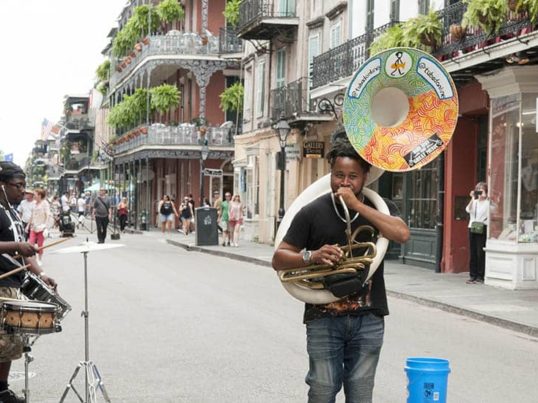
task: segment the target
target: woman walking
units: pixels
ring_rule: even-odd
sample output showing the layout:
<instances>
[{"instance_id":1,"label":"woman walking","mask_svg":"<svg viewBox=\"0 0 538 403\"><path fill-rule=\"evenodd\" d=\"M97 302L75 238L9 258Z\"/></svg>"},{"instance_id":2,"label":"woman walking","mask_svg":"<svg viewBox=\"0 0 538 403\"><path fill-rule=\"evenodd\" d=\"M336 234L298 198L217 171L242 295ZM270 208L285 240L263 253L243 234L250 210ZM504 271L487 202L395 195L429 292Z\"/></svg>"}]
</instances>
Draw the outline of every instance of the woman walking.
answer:
<instances>
[{"instance_id":1,"label":"woman walking","mask_svg":"<svg viewBox=\"0 0 538 403\"><path fill-rule=\"evenodd\" d=\"M173 204L168 195L164 195L162 200L160 201L158 209L160 214L160 219L162 227L162 233L164 234L166 231L171 232L172 225L178 215L177 211L174 204Z\"/></svg>"},{"instance_id":2,"label":"woman walking","mask_svg":"<svg viewBox=\"0 0 538 403\"><path fill-rule=\"evenodd\" d=\"M128 205L127 198L123 197L117 207L117 212L119 220L120 226L120 232L124 232L126 226L128 215Z\"/></svg>"},{"instance_id":3,"label":"woman walking","mask_svg":"<svg viewBox=\"0 0 538 403\"><path fill-rule=\"evenodd\" d=\"M43 246L44 242L44 232L47 228L51 215L50 206L46 198L46 190L37 188L34 192L35 204L29 223L30 233L28 242L33 245L37 244L40 249ZM43 250L39 249L37 256L37 261L40 266L42 263Z\"/></svg>"},{"instance_id":4,"label":"woman walking","mask_svg":"<svg viewBox=\"0 0 538 403\"><path fill-rule=\"evenodd\" d=\"M180 207L180 215L182 223L182 227L185 235L188 235L190 232L190 228L191 222L193 215L193 205L190 199L186 196L183 201Z\"/></svg>"},{"instance_id":5,"label":"woman walking","mask_svg":"<svg viewBox=\"0 0 538 403\"><path fill-rule=\"evenodd\" d=\"M229 207L229 228L230 234L232 241L232 246L239 247L239 239L241 226L243 223L243 206L241 202L240 196L237 194L233 196L233 197Z\"/></svg>"}]
</instances>

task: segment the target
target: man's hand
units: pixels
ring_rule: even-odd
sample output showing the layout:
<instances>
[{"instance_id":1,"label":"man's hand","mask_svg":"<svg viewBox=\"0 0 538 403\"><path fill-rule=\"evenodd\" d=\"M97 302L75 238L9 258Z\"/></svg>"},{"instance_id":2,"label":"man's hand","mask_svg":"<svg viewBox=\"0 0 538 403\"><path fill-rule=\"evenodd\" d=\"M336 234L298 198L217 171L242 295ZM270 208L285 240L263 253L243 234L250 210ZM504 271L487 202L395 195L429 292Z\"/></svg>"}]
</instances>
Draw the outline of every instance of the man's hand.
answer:
<instances>
[{"instance_id":1,"label":"man's hand","mask_svg":"<svg viewBox=\"0 0 538 403\"><path fill-rule=\"evenodd\" d=\"M319 249L312 252L311 261L316 264L325 264L333 266L335 264L342 258L343 252L341 248L337 245L324 245Z\"/></svg>"},{"instance_id":2,"label":"man's hand","mask_svg":"<svg viewBox=\"0 0 538 403\"><path fill-rule=\"evenodd\" d=\"M53 289L56 290L57 288L57 284L55 280L45 274L40 274L39 277L48 285Z\"/></svg>"},{"instance_id":3,"label":"man's hand","mask_svg":"<svg viewBox=\"0 0 538 403\"><path fill-rule=\"evenodd\" d=\"M347 207L351 209L356 210L357 209L353 207L358 203L360 203L353 191L350 187L342 187L338 188L335 194L336 197L342 196Z\"/></svg>"},{"instance_id":4,"label":"man's hand","mask_svg":"<svg viewBox=\"0 0 538 403\"><path fill-rule=\"evenodd\" d=\"M36 247L27 242L18 242L17 244L16 251L21 255L25 257L29 257L35 255L37 251Z\"/></svg>"}]
</instances>

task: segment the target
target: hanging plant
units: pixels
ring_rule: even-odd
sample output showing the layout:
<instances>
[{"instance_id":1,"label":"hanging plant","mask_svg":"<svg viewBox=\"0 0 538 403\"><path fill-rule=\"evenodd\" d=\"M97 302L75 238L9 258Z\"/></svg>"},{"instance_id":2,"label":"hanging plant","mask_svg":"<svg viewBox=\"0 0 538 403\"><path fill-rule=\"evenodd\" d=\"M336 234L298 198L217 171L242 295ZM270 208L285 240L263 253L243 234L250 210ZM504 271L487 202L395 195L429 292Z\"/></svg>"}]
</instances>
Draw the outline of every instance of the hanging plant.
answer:
<instances>
[{"instance_id":1,"label":"hanging plant","mask_svg":"<svg viewBox=\"0 0 538 403\"><path fill-rule=\"evenodd\" d=\"M435 48L441 44L443 29L442 21L436 11L431 11L427 14L422 14L410 19L403 23L402 27L403 35L403 42L407 43L409 46L429 51Z\"/></svg>"},{"instance_id":2,"label":"hanging plant","mask_svg":"<svg viewBox=\"0 0 538 403\"><path fill-rule=\"evenodd\" d=\"M128 22L131 22L132 20L133 28L137 35L135 42L140 37L151 34L151 32L155 32L160 25L160 19L159 15L156 10L155 7L147 5L140 5L135 8L133 15ZM150 18L151 20L151 28L150 25Z\"/></svg>"},{"instance_id":3,"label":"hanging plant","mask_svg":"<svg viewBox=\"0 0 538 403\"><path fill-rule=\"evenodd\" d=\"M234 28L236 27L239 21L239 10L242 0L228 0L226 3L225 10L224 8L223 14L225 17L228 24Z\"/></svg>"},{"instance_id":4,"label":"hanging plant","mask_svg":"<svg viewBox=\"0 0 538 403\"><path fill-rule=\"evenodd\" d=\"M402 25L401 24L397 24L390 27L382 34L374 40L369 49L370 51L370 55L374 55L384 50L395 47L408 46L408 44L404 40Z\"/></svg>"},{"instance_id":5,"label":"hanging plant","mask_svg":"<svg viewBox=\"0 0 538 403\"><path fill-rule=\"evenodd\" d=\"M480 28L486 33L490 34L498 32L506 18L509 10L507 0L462 0L467 6L467 10L463 16L462 25L465 27L469 26L471 27Z\"/></svg>"},{"instance_id":6,"label":"hanging plant","mask_svg":"<svg viewBox=\"0 0 538 403\"><path fill-rule=\"evenodd\" d=\"M185 16L184 10L180 3L176 0L164 0L156 6L156 11L161 21L165 23L171 23L177 21L183 20Z\"/></svg>"},{"instance_id":7,"label":"hanging plant","mask_svg":"<svg viewBox=\"0 0 538 403\"><path fill-rule=\"evenodd\" d=\"M110 68L111 64L109 59L107 59L103 61L103 63L97 68L96 72L97 78L101 81L107 81L109 78L110 72Z\"/></svg>"},{"instance_id":8,"label":"hanging plant","mask_svg":"<svg viewBox=\"0 0 538 403\"><path fill-rule=\"evenodd\" d=\"M151 106L156 110L162 113L167 111L171 108L179 106L180 100L180 91L176 86L168 84L162 84L161 86L155 87L150 90L151 96Z\"/></svg>"},{"instance_id":9,"label":"hanging plant","mask_svg":"<svg viewBox=\"0 0 538 403\"><path fill-rule=\"evenodd\" d=\"M231 86L225 89L220 95L220 107L224 112L229 111L241 111L243 107L244 91L244 85L240 82L236 82Z\"/></svg>"},{"instance_id":10,"label":"hanging plant","mask_svg":"<svg viewBox=\"0 0 538 403\"><path fill-rule=\"evenodd\" d=\"M96 88L102 95L106 95L106 94L108 91L109 87L107 83L102 81L96 86Z\"/></svg>"}]
</instances>

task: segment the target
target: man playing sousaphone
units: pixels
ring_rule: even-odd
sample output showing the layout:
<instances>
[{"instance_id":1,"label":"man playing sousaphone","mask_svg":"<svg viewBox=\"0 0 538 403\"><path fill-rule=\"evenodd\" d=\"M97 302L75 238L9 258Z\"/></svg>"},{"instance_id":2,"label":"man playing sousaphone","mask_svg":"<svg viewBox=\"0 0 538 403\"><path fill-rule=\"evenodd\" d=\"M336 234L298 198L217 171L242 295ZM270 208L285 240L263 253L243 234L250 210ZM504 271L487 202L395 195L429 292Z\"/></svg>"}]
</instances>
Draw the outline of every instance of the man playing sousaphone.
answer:
<instances>
[{"instance_id":1,"label":"man playing sousaphone","mask_svg":"<svg viewBox=\"0 0 538 403\"><path fill-rule=\"evenodd\" d=\"M35 260L36 249L30 244L24 241L24 229L23 224L14 207L23 199L25 187L25 175L22 169L14 163L1 161L0 166L0 274L6 273L25 264L18 257L24 257L25 263L30 265L29 269L50 286L55 287L57 283L51 278L46 276ZM16 334L8 334L0 327L0 402L7 403L21 403L26 400L18 396L8 388L8 377L12 361L21 357L23 350L23 344L20 336ZM0 298L18 299L20 287L24 277L24 270L0 280Z\"/></svg>"},{"instance_id":2,"label":"man playing sousaphone","mask_svg":"<svg viewBox=\"0 0 538 403\"><path fill-rule=\"evenodd\" d=\"M307 333L307 348L310 363L306 381L310 388L308 394L310 403L333 402L343 383L347 402L371 402L376 368L383 340L384 330L384 316L388 314L388 309L383 274L383 262L365 286L359 286L350 294L335 302L321 305L306 304L304 315ZM346 138L336 139L327 155L331 170L330 180L331 192L312 201L301 209L294 218L286 234L274 254L272 263L275 270L304 267L314 264L323 264L333 266L343 257L341 246L347 244L346 232L347 222L345 212L340 203L340 195L349 210L352 231L361 226L370 225L387 239L402 243L408 240L410 233L406 224L398 217L383 214L374 208L370 201L364 198L362 191L371 166L362 159ZM360 254L359 249L353 249L353 257ZM365 241L364 236L360 234L358 241Z\"/></svg>"}]
</instances>

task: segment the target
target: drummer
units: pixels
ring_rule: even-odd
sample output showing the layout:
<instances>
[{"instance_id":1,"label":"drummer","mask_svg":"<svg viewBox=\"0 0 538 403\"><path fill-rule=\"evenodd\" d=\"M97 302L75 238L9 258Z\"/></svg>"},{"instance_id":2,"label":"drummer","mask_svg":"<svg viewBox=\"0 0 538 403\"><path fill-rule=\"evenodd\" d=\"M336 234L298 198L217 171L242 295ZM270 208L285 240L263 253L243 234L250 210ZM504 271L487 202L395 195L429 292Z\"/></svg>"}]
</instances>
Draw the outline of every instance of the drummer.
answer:
<instances>
[{"instance_id":1,"label":"drummer","mask_svg":"<svg viewBox=\"0 0 538 403\"><path fill-rule=\"evenodd\" d=\"M26 175L20 167L12 162L0 161L0 274L10 271L23 264L22 259L17 258L23 256L26 264L30 264L30 270L37 275L46 283L52 287L56 288L56 282L45 274L37 264L35 259L36 249L30 244L24 241L24 226L14 207L23 199L26 184L25 181ZM19 335L8 335L0 328L0 402L7 403L24 403L25 399L16 395L13 391L8 388L8 378L12 360L21 358L23 346ZM20 272L0 280L0 298L19 299L19 291L25 272Z\"/></svg>"}]
</instances>

